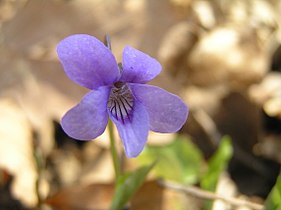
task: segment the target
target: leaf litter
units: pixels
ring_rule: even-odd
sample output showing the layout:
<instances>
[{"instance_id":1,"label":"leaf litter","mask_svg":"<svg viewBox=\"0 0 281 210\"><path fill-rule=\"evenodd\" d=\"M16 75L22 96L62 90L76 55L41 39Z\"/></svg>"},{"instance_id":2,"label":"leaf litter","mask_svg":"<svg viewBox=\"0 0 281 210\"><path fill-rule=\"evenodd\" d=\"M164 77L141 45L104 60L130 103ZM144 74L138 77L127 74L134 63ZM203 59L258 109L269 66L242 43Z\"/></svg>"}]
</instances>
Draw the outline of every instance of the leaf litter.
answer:
<instances>
[{"instance_id":1,"label":"leaf litter","mask_svg":"<svg viewBox=\"0 0 281 210\"><path fill-rule=\"evenodd\" d=\"M113 51L120 57L122 48L126 43L160 58L163 68L163 74L154 83L183 96L191 109L191 116L181 133L190 136L207 160L216 149L222 135L227 134L232 137L234 145L234 156L226 172L235 184L238 194L254 198L264 199L274 184L280 167L280 92L274 85L279 86L280 66L275 65L273 70L270 65L281 57L273 54L280 44L280 19L281 3L276 1L244 1L234 0L227 4L222 1L206 1L182 0L150 1L144 0L137 2L129 0L122 2L114 1L62 0L40 1L27 0L17 1L7 0L1 2L0 33L1 40L0 55L0 136L0 168L13 177L10 187L13 202L18 201L22 207L50 209L54 206L63 209L107 208L113 194L113 173L107 145L98 141L107 141L106 137L96 141L85 143L78 143L66 136L58 126L61 116L84 95L85 90L73 84L65 77L56 57L55 47L57 42L67 35L75 33L86 33L95 35L101 39L106 32L114 41ZM131 209L184 209L192 199L194 206L190 209L200 209L201 200L188 197L180 193L161 188L153 181L148 181L131 201ZM38 168L34 155L38 149L41 153L42 163ZM125 167L134 168L138 162L124 161ZM152 137L152 145L159 142L160 136ZM224 185L226 189L231 193L232 188ZM206 11L209 18L205 18Z\"/></svg>"}]
</instances>

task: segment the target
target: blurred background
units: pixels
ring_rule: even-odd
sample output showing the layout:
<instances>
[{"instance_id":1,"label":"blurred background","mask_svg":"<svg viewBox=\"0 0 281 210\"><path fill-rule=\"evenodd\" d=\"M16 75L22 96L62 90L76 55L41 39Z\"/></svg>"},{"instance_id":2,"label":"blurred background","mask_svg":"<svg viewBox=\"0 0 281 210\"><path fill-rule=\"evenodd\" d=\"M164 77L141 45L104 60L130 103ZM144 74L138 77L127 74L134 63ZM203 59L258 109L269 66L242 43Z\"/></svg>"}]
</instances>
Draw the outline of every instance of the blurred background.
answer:
<instances>
[{"instance_id":1,"label":"blurred background","mask_svg":"<svg viewBox=\"0 0 281 210\"><path fill-rule=\"evenodd\" d=\"M123 160L123 167L130 171L138 166L159 159L159 165L151 174L149 180L131 201L131 209L188 209L197 210L205 208L203 200L159 185L154 181L158 177L208 189L205 184L210 176L214 160L221 160L219 173L212 191L223 195L246 198L254 202L262 204L274 185L280 171L281 153L281 0L122 0L0 0L0 209L45 209L80 210L107 209L112 198L114 173L108 148L107 132L95 141L81 142L69 138L60 127L60 119L67 110L78 103L87 90L75 84L67 78L57 58L55 47L59 41L69 35L79 33L90 34L103 41L105 33L111 36L112 51L120 62L123 48L128 44L158 59L162 65L164 71L151 83L181 96L190 109L189 118L179 134L160 135L152 133L149 137L149 145L137 159ZM251 209L220 204L216 204L212 209ZM220 142L226 139L229 144L225 150Z\"/></svg>"}]
</instances>

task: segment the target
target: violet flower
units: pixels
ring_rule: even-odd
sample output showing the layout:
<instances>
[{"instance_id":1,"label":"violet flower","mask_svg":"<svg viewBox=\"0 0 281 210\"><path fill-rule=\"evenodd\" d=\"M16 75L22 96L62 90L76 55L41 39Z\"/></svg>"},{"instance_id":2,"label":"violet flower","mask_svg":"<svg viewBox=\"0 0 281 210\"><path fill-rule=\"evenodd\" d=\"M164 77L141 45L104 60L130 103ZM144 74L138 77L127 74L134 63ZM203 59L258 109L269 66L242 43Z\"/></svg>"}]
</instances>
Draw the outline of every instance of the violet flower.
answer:
<instances>
[{"instance_id":1,"label":"violet flower","mask_svg":"<svg viewBox=\"0 0 281 210\"><path fill-rule=\"evenodd\" d=\"M67 37L58 44L57 49L58 57L64 68L65 72L70 79L82 86L92 90L82 98L80 103L68 111L64 116L61 123L63 130L70 136L76 139L83 140L89 140L94 139L104 132L108 122L108 117L112 120L117 127L120 136L124 146L127 157L136 157L143 149L147 140L149 130L165 133L178 131L186 121L188 113L188 109L179 97L164 90L158 87L145 84L157 76L161 70L161 65L157 60L138 50L128 46L124 50L122 56L122 65L118 65L110 49L93 36L82 34L78 34Z\"/></svg>"}]
</instances>

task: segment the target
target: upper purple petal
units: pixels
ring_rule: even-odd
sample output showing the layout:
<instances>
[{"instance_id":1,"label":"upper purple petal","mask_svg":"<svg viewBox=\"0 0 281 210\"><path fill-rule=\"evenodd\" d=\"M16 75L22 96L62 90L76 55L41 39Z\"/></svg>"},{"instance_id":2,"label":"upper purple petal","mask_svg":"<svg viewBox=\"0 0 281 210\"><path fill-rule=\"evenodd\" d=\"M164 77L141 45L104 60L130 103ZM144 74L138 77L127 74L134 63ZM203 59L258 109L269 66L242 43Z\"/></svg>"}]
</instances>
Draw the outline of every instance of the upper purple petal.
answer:
<instances>
[{"instance_id":1,"label":"upper purple petal","mask_svg":"<svg viewBox=\"0 0 281 210\"><path fill-rule=\"evenodd\" d=\"M117 80L119 76L118 66L114 56L108 48L104 44L94 37L89 35L83 34L76 34L78 35L73 35L66 38L59 43L57 47L57 51L59 59L61 62L68 77L80 85L86 87L90 89L96 89L97 87L111 84Z\"/></svg>"},{"instance_id":2,"label":"upper purple petal","mask_svg":"<svg viewBox=\"0 0 281 210\"><path fill-rule=\"evenodd\" d=\"M141 83L145 83L151 80L157 76L160 72L162 68L160 64L157 60L142 52L138 50L128 46L124 49L122 57L123 71L120 80L124 82Z\"/></svg>"},{"instance_id":3,"label":"upper purple petal","mask_svg":"<svg viewBox=\"0 0 281 210\"><path fill-rule=\"evenodd\" d=\"M188 108L179 97L162 89L158 87L153 86L144 84L133 84L129 84L129 85L133 93L138 100L142 102L146 109L149 115L150 130L164 133L171 132L175 132L179 130L187 120L188 112Z\"/></svg>"},{"instance_id":4,"label":"upper purple petal","mask_svg":"<svg viewBox=\"0 0 281 210\"><path fill-rule=\"evenodd\" d=\"M89 140L93 139L97 137L103 133L106 127L108 120L107 107L106 109L107 102L109 95L109 87L104 86L90 92L84 96L80 103L68 111L63 117L61 123L63 130L71 137L81 140Z\"/></svg>"},{"instance_id":5,"label":"upper purple petal","mask_svg":"<svg viewBox=\"0 0 281 210\"><path fill-rule=\"evenodd\" d=\"M128 118L123 122L118 120L117 121L115 117L111 116L111 114L109 111L109 115L111 119L115 124L117 128L125 149L126 156L130 158L138 156L139 154L143 149L147 140L148 133L149 129L149 121L148 114L146 111L144 106L137 101L135 101L133 109L133 112L129 119Z\"/></svg>"}]
</instances>

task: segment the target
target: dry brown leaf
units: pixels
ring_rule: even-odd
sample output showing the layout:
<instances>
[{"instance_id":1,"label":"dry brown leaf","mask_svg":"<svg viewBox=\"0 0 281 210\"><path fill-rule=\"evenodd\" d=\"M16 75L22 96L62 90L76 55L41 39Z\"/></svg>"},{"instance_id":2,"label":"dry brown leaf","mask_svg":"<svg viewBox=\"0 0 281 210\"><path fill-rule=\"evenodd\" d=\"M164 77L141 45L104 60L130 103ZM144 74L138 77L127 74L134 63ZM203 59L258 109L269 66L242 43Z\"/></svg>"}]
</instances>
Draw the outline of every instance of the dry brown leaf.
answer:
<instances>
[{"instance_id":1,"label":"dry brown leaf","mask_svg":"<svg viewBox=\"0 0 281 210\"><path fill-rule=\"evenodd\" d=\"M222 99L228 94L228 90L223 86L218 85L213 87L205 88L193 86L190 86L186 88L182 91L183 100L188 104L191 110L199 110L201 109L212 115L216 112L220 104Z\"/></svg>"},{"instance_id":2,"label":"dry brown leaf","mask_svg":"<svg viewBox=\"0 0 281 210\"><path fill-rule=\"evenodd\" d=\"M253 32L245 30L245 31L238 28L228 27L220 27L206 34L200 41L188 59L190 67L190 71L188 71L188 78L195 84L206 86L210 85L223 84L232 88L233 89L242 90L252 84L261 80L264 75L268 71L269 59L267 52L264 48L259 48L258 41Z\"/></svg>"},{"instance_id":3,"label":"dry brown leaf","mask_svg":"<svg viewBox=\"0 0 281 210\"><path fill-rule=\"evenodd\" d=\"M97 183L84 186L74 186L61 190L60 192L46 200L46 204L61 210L81 210L85 209L90 210L104 210L108 209L111 203L114 190L114 184L109 183L105 184ZM167 189L160 186L155 180L151 180L144 183L138 191L132 198L130 202L130 208L133 210L161 210L180 209L184 209L192 199L188 198L182 193ZM194 203L190 209L197 210L196 203Z\"/></svg>"},{"instance_id":4,"label":"dry brown leaf","mask_svg":"<svg viewBox=\"0 0 281 210\"><path fill-rule=\"evenodd\" d=\"M151 210L164 210L163 205L165 204L164 201L164 193L165 189L159 185L156 181L147 181L133 197L131 201L131 209L134 210L146 210L144 209Z\"/></svg>"},{"instance_id":5,"label":"dry brown leaf","mask_svg":"<svg viewBox=\"0 0 281 210\"><path fill-rule=\"evenodd\" d=\"M8 0L4 0L0 2L0 28L2 23L11 19L12 19L18 10L23 7L27 0L20 0L14 1Z\"/></svg>"},{"instance_id":6,"label":"dry brown leaf","mask_svg":"<svg viewBox=\"0 0 281 210\"><path fill-rule=\"evenodd\" d=\"M171 28L164 38L160 47L159 52L159 58L162 64L164 69L170 73L173 76L180 81L186 82L187 65L186 61L186 57L188 57L197 41L198 41L198 30L196 26L187 22L181 22Z\"/></svg>"},{"instance_id":7,"label":"dry brown leaf","mask_svg":"<svg viewBox=\"0 0 281 210\"><path fill-rule=\"evenodd\" d=\"M81 185L69 187L62 190L55 195L46 200L46 204L61 210L81 210L85 209L90 210L104 210L108 209L111 202L114 190L114 184L90 184L92 185L82 186Z\"/></svg>"},{"instance_id":8,"label":"dry brown leaf","mask_svg":"<svg viewBox=\"0 0 281 210\"><path fill-rule=\"evenodd\" d=\"M26 206L33 206L37 203L37 198L35 190L35 185L37 178L37 176L33 154L32 129L27 119L25 114L17 105L13 100L2 98L0 102L0 167L10 172L14 177L14 181L12 185L12 192L16 198L23 202Z\"/></svg>"},{"instance_id":9,"label":"dry brown leaf","mask_svg":"<svg viewBox=\"0 0 281 210\"><path fill-rule=\"evenodd\" d=\"M263 108L266 113L267 114L272 117L276 117L281 119L281 74L277 72L270 72L262 81L261 83L252 86L249 90L249 94L252 100Z\"/></svg>"},{"instance_id":10,"label":"dry brown leaf","mask_svg":"<svg viewBox=\"0 0 281 210\"><path fill-rule=\"evenodd\" d=\"M184 12L186 13L190 8L192 3L192 0L170 0L171 4L177 8L178 8Z\"/></svg>"},{"instance_id":11,"label":"dry brown leaf","mask_svg":"<svg viewBox=\"0 0 281 210\"><path fill-rule=\"evenodd\" d=\"M1 56L0 61L1 70L0 73L1 77L0 81L1 91L1 95L2 95L8 98L11 98L17 102L21 107L36 133L38 138L38 145L40 145L45 154L48 154L52 148L53 144L53 132L52 123L48 112L48 108L42 99L45 93L42 90L40 84L31 72L31 67L28 62L24 60L17 57L13 57L5 52L5 50L0 51Z\"/></svg>"},{"instance_id":12,"label":"dry brown leaf","mask_svg":"<svg viewBox=\"0 0 281 210\"><path fill-rule=\"evenodd\" d=\"M281 152L280 154L281 148L281 140L280 136L276 135L267 135L262 142L259 142L256 146L255 144L254 150L255 154L259 156L263 156L276 161L277 162L281 164Z\"/></svg>"},{"instance_id":13,"label":"dry brown leaf","mask_svg":"<svg viewBox=\"0 0 281 210\"><path fill-rule=\"evenodd\" d=\"M195 12L195 13L199 20L201 26L202 26L207 29L210 29L214 27L217 23L217 21L215 15L215 9L210 1L203 0L199 0L197 1L193 1L192 7Z\"/></svg>"},{"instance_id":14,"label":"dry brown leaf","mask_svg":"<svg viewBox=\"0 0 281 210\"><path fill-rule=\"evenodd\" d=\"M77 1L62 1L51 0L47 1L29 1L15 16L12 20L3 26L3 42L5 46L15 52L21 53L27 57L34 59L41 59L48 60L54 58L49 45L53 45L67 35L77 33L86 33L94 35L103 40L104 34L109 34L112 38L112 42L113 52L121 59L121 52L126 44L143 49L150 54L155 55L162 38L170 26L179 20L174 14L167 1L151 1L145 0L136 2L127 0L122 2L114 1L85 0Z\"/></svg>"},{"instance_id":15,"label":"dry brown leaf","mask_svg":"<svg viewBox=\"0 0 281 210\"><path fill-rule=\"evenodd\" d=\"M281 119L281 96L279 97L273 98L268 100L264 105L263 107L265 112L269 115L267 116L275 117Z\"/></svg>"},{"instance_id":16,"label":"dry brown leaf","mask_svg":"<svg viewBox=\"0 0 281 210\"><path fill-rule=\"evenodd\" d=\"M87 147L84 148L83 155L83 170L80 176L80 180L82 184L87 184L95 182L109 183L110 181L111 183L114 178L114 171L111 154L109 149L106 149L95 143L100 140L96 140L89 143L88 143Z\"/></svg>"},{"instance_id":17,"label":"dry brown leaf","mask_svg":"<svg viewBox=\"0 0 281 210\"><path fill-rule=\"evenodd\" d=\"M144 183L144 184L140 189L133 197L131 201L131 209L134 210L163 210L180 209L197 210L199 209L196 202L191 198L180 192L174 191L163 187L158 184L156 180L152 180Z\"/></svg>"}]
</instances>

